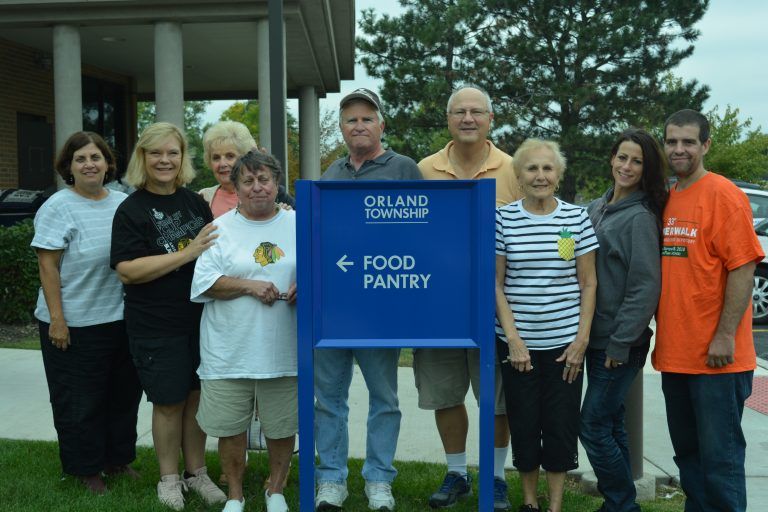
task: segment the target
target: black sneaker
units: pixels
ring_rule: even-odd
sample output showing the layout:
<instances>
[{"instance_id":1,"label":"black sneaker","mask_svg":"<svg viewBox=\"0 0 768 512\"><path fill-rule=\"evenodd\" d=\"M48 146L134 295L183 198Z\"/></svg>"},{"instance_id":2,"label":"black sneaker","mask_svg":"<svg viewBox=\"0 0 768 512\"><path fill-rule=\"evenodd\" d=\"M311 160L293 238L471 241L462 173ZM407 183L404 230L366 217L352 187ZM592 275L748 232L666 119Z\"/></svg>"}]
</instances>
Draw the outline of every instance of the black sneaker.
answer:
<instances>
[{"instance_id":1,"label":"black sneaker","mask_svg":"<svg viewBox=\"0 0 768 512\"><path fill-rule=\"evenodd\" d=\"M508 486L505 480L495 477L494 480L494 494L493 511L508 511L511 506L508 497Z\"/></svg>"},{"instance_id":2,"label":"black sneaker","mask_svg":"<svg viewBox=\"0 0 768 512\"><path fill-rule=\"evenodd\" d=\"M472 495L471 483L472 479L469 475L461 475L460 473L451 471L447 473L441 486L438 491L430 496L429 501L429 506L433 508L441 508L450 507L456 504L458 499L462 499Z\"/></svg>"},{"instance_id":3,"label":"black sneaker","mask_svg":"<svg viewBox=\"0 0 768 512\"><path fill-rule=\"evenodd\" d=\"M518 512L539 512L539 508L536 508L529 504L524 504L519 507Z\"/></svg>"}]
</instances>

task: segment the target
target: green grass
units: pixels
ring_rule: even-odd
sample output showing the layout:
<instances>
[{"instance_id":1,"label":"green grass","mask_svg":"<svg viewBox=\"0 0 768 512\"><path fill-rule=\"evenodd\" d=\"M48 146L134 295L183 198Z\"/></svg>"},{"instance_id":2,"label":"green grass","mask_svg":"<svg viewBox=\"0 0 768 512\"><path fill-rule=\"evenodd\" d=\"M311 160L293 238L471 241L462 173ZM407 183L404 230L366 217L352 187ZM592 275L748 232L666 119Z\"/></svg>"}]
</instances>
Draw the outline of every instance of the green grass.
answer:
<instances>
[{"instance_id":1,"label":"green grass","mask_svg":"<svg viewBox=\"0 0 768 512\"><path fill-rule=\"evenodd\" d=\"M398 364L398 366L403 367L413 367L413 349L409 348L401 348Z\"/></svg>"},{"instance_id":2,"label":"green grass","mask_svg":"<svg viewBox=\"0 0 768 512\"><path fill-rule=\"evenodd\" d=\"M30 349L31 350L40 350L40 342L39 338L35 337L31 337L27 338L24 338L18 341L6 342L0 341L0 348Z\"/></svg>"},{"instance_id":3,"label":"green grass","mask_svg":"<svg viewBox=\"0 0 768 512\"><path fill-rule=\"evenodd\" d=\"M0 439L0 506L4 512L113 512L169 512L156 500L157 464L152 448L140 447L133 467L143 475L137 482L123 476L108 479L107 484L110 490L105 496L95 496L89 493L72 477L62 476L59 461L57 444L53 442L8 440ZM430 510L425 499L441 482L445 470L443 465L412 462L397 462L398 476L393 485L393 491L397 499L397 512L425 512ZM267 474L266 453L251 453L245 480L246 512L264 511L262 484ZM348 512L362 512L368 509L363 493L364 484L360 475L361 460L350 460L349 496L343 509ZM601 499L579 493L574 484L568 484L563 509L569 512L592 512L600 506ZM658 499L652 502L641 502L642 510L648 512L678 512L684 508L680 497L670 500ZM298 512L298 462L294 460L286 495L291 511ZM195 494L187 494L186 512L219 512L222 505L207 507ZM519 482L516 473L509 471L508 476L511 492L512 510L516 511L520 504ZM221 473L216 453L207 453L207 462L210 474L215 481ZM451 512L477 511L476 492L475 497L454 507ZM543 484L539 494L544 495Z\"/></svg>"}]
</instances>

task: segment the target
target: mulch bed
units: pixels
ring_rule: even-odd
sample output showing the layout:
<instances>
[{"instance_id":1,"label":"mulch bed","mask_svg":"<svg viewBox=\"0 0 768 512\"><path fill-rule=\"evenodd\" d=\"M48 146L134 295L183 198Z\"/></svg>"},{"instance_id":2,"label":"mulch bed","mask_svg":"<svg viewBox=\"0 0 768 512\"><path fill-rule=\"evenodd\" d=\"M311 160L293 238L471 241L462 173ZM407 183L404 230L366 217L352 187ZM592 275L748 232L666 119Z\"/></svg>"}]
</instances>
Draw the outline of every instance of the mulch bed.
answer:
<instances>
[{"instance_id":1,"label":"mulch bed","mask_svg":"<svg viewBox=\"0 0 768 512\"><path fill-rule=\"evenodd\" d=\"M33 337L38 337L38 323L31 323L29 324L12 325L6 324L0 324L0 342L10 343L8 342L16 342Z\"/></svg>"}]
</instances>

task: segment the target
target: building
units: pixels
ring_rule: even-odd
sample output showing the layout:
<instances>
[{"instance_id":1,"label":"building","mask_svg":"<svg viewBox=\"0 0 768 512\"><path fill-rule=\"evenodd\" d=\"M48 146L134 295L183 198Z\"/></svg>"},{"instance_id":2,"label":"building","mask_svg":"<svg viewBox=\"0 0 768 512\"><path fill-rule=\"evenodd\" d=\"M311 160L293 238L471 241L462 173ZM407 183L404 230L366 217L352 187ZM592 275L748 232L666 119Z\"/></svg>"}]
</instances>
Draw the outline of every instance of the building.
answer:
<instances>
[{"instance_id":1,"label":"building","mask_svg":"<svg viewBox=\"0 0 768 512\"><path fill-rule=\"evenodd\" d=\"M260 100L260 125L264 127L260 144L279 154L280 145L285 148L285 98L299 98L301 177L314 178L320 174L319 137L319 98L340 90L340 81L354 78L355 0L236 0L204 1L148 0L42 1L4 0L0 2L0 188L44 189L54 183L52 156L71 133L82 129L100 132L115 149L123 169L136 140L136 101L156 101L157 120L183 125L183 100L255 98Z\"/></svg>"}]
</instances>

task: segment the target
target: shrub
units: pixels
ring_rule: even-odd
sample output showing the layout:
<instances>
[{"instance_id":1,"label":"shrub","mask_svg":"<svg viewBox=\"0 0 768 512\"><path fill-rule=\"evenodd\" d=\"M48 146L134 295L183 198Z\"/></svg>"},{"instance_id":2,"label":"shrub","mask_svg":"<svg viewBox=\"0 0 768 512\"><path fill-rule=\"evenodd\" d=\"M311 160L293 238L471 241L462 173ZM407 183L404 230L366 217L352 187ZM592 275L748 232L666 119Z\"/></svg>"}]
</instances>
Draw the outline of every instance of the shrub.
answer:
<instances>
[{"instance_id":1,"label":"shrub","mask_svg":"<svg viewBox=\"0 0 768 512\"><path fill-rule=\"evenodd\" d=\"M34 228L31 218L10 227L0 227L0 323L30 323L33 319L33 313L37 298L40 284L37 261L34 250L30 246L34 233Z\"/></svg>"}]
</instances>

